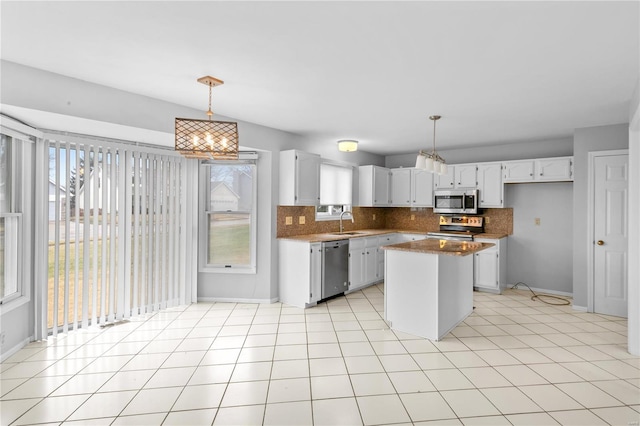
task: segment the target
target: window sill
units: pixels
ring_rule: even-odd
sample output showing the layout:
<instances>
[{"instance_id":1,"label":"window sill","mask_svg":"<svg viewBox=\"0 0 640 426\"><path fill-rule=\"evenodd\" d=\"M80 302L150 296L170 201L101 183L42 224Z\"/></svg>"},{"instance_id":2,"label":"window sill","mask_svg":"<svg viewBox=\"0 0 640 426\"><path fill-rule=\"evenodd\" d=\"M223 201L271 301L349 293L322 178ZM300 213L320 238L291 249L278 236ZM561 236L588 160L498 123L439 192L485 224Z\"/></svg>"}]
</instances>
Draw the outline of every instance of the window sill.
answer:
<instances>
[{"instance_id":1,"label":"window sill","mask_svg":"<svg viewBox=\"0 0 640 426\"><path fill-rule=\"evenodd\" d=\"M199 272L203 273L224 274L256 274L256 267L233 267L229 268L221 267L207 266L200 268Z\"/></svg>"},{"instance_id":2,"label":"window sill","mask_svg":"<svg viewBox=\"0 0 640 426\"><path fill-rule=\"evenodd\" d=\"M317 221L339 221L339 216L316 216L315 219ZM346 220L348 219L344 219L342 220ZM348 220L350 220L349 218Z\"/></svg>"},{"instance_id":3,"label":"window sill","mask_svg":"<svg viewBox=\"0 0 640 426\"><path fill-rule=\"evenodd\" d=\"M30 302L30 298L26 296L22 295L18 297L10 300L1 304L0 305L0 316L12 311Z\"/></svg>"}]
</instances>

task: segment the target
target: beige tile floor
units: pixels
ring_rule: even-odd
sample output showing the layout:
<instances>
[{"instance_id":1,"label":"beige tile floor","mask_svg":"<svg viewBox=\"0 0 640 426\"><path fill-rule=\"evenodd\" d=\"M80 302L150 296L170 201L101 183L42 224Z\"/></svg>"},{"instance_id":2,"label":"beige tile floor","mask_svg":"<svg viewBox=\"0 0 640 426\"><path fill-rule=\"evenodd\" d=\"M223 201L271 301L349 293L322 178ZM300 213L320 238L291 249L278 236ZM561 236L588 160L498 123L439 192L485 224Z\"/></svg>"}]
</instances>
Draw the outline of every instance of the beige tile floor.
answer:
<instances>
[{"instance_id":1,"label":"beige tile floor","mask_svg":"<svg viewBox=\"0 0 640 426\"><path fill-rule=\"evenodd\" d=\"M556 307L530 301L528 292L511 290L502 295L474 293L475 312L442 341L432 342L388 329L383 320L383 285L377 285L305 310L279 304L202 303L171 309L104 329L93 328L30 344L1 365L0 400L1 424L138 425L240 424L293 425L383 424L546 425L637 425L640 421L640 359L626 353L626 320L574 311L570 306Z\"/></svg>"}]
</instances>

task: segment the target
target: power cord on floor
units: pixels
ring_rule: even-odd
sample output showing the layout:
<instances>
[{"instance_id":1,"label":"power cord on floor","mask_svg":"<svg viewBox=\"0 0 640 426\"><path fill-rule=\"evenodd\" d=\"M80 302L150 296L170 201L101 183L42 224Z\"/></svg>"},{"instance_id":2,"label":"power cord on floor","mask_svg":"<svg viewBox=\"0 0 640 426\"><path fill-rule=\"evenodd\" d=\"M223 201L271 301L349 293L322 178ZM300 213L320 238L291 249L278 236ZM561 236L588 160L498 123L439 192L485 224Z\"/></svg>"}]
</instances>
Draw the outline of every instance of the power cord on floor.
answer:
<instances>
[{"instance_id":1,"label":"power cord on floor","mask_svg":"<svg viewBox=\"0 0 640 426\"><path fill-rule=\"evenodd\" d=\"M510 288L513 289L517 289L520 284L526 286L533 295L530 299L534 301L537 300L543 303L558 306L569 305L572 303L568 299L558 296L543 294L536 294L526 283L522 282L518 282ZM545 301L543 298L553 299L560 302Z\"/></svg>"}]
</instances>

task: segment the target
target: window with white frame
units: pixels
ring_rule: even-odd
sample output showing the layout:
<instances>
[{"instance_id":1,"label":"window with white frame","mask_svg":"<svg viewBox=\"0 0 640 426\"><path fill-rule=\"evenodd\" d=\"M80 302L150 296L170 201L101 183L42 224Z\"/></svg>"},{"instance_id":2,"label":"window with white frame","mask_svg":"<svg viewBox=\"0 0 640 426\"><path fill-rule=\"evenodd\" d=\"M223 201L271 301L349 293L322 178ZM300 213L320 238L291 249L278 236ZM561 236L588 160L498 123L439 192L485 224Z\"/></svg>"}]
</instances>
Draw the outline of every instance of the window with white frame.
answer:
<instances>
[{"instance_id":1,"label":"window with white frame","mask_svg":"<svg viewBox=\"0 0 640 426\"><path fill-rule=\"evenodd\" d=\"M328 162L322 162L320 170L320 203L316 208L316 220L337 220L342 212L351 210L352 198L352 182L353 170L352 166L344 165Z\"/></svg>"},{"instance_id":2,"label":"window with white frame","mask_svg":"<svg viewBox=\"0 0 640 426\"><path fill-rule=\"evenodd\" d=\"M256 187L257 167L255 159L232 161L214 161L204 164L205 172L206 210L205 215L207 234L204 264L206 268L214 271L255 272L256 260Z\"/></svg>"},{"instance_id":3,"label":"window with white frame","mask_svg":"<svg viewBox=\"0 0 640 426\"><path fill-rule=\"evenodd\" d=\"M13 179L13 175L15 160L16 144L21 143L8 135L2 134L0 140L0 303L5 303L21 295L20 262L21 244L21 223L22 215L17 210L14 202L16 185L20 185L20 180Z\"/></svg>"}]
</instances>

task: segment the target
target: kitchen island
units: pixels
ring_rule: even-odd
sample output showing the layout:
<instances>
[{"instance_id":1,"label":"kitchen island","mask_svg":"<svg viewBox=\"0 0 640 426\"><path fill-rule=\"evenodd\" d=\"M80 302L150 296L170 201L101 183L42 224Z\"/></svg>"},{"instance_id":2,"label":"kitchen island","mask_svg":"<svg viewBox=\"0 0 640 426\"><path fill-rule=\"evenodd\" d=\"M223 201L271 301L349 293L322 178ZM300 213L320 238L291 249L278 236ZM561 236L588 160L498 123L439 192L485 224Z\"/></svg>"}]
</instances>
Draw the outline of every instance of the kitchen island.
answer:
<instances>
[{"instance_id":1,"label":"kitchen island","mask_svg":"<svg viewBox=\"0 0 640 426\"><path fill-rule=\"evenodd\" d=\"M468 316L473 310L473 253L492 247L495 244L469 241L449 241L432 239L395 244L382 247L385 252L385 319L392 329L433 340L440 340Z\"/></svg>"}]
</instances>

